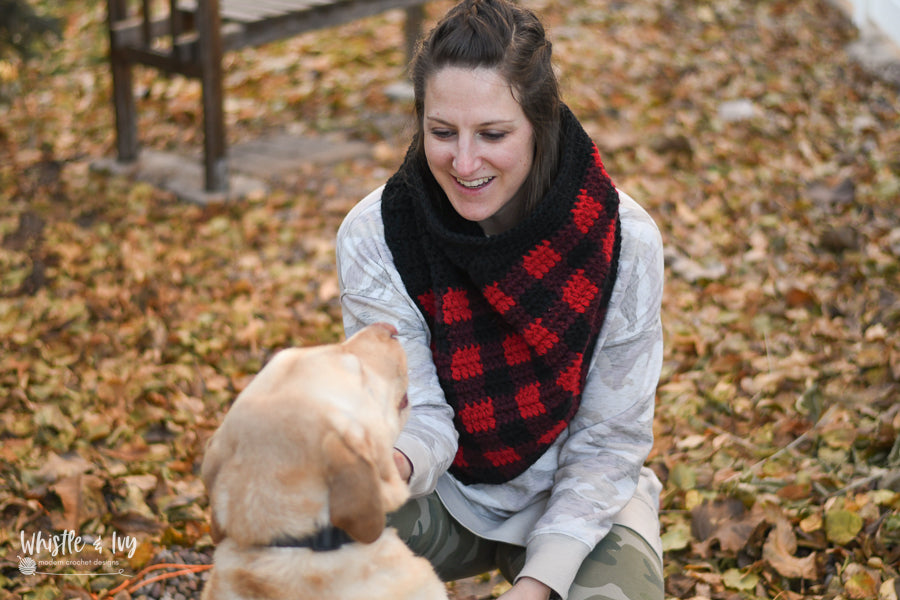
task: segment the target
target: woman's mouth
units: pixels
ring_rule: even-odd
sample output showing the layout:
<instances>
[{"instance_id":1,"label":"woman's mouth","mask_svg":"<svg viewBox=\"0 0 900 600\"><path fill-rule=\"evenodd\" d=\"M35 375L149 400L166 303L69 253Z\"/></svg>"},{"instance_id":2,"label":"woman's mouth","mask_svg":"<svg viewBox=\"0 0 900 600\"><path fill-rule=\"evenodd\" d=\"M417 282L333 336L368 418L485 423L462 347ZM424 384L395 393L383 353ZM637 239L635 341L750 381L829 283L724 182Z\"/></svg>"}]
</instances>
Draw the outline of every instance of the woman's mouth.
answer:
<instances>
[{"instance_id":1,"label":"woman's mouth","mask_svg":"<svg viewBox=\"0 0 900 600\"><path fill-rule=\"evenodd\" d=\"M493 180L493 177L485 177L472 180L464 180L457 177L455 179L459 184L467 189L477 189L485 186Z\"/></svg>"}]
</instances>

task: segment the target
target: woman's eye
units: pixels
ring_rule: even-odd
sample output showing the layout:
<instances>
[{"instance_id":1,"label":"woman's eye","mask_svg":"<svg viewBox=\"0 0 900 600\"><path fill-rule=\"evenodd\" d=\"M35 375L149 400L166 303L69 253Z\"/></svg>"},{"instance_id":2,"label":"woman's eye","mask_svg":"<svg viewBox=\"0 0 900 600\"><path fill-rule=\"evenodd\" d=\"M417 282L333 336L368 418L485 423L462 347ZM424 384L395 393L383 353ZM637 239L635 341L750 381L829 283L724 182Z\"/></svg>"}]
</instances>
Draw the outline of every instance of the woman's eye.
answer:
<instances>
[{"instance_id":1,"label":"woman's eye","mask_svg":"<svg viewBox=\"0 0 900 600\"><path fill-rule=\"evenodd\" d=\"M488 132L484 132L480 135L489 141L500 141L506 136L506 132L497 132L492 131Z\"/></svg>"},{"instance_id":2,"label":"woman's eye","mask_svg":"<svg viewBox=\"0 0 900 600\"><path fill-rule=\"evenodd\" d=\"M452 137L453 133L451 130L443 129L434 129L430 132L433 136L439 139L447 139Z\"/></svg>"}]
</instances>

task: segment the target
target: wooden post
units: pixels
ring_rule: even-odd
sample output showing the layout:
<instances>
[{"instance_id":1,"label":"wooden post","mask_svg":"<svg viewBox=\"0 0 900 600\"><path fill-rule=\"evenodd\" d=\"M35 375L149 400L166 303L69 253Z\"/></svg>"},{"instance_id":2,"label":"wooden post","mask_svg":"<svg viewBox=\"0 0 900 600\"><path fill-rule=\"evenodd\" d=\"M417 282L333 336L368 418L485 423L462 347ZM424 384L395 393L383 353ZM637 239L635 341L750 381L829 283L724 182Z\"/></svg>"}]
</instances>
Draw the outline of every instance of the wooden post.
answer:
<instances>
[{"instance_id":1,"label":"wooden post","mask_svg":"<svg viewBox=\"0 0 900 600\"><path fill-rule=\"evenodd\" d=\"M201 76L204 129L204 153L205 187L208 192L228 192L229 182L226 149L222 72L223 43L221 32L221 20L218 0L198 0L197 24L199 39L198 47Z\"/></svg>"},{"instance_id":2,"label":"wooden post","mask_svg":"<svg viewBox=\"0 0 900 600\"><path fill-rule=\"evenodd\" d=\"M169 0L169 24L173 56L180 63L184 62L187 58L184 46L179 44L180 38L184 32L184 19L177 5L177 0Z\"/></svg>"},{"instance_id":3,"label":"wooden post","mask_svg":"<svg viewBox=\"0 0 900 600\"><path fill-rule=\"evenodd\" d=\"M142 0L142 7L141 11L142 15L142 25L143 47L146 48L150 48L153 42L151 28L152 12L150 4L150 0Z\"/></svg>"},{"instance_id":4,"label":"wooden post","mask_svg":"<svg viewBox=\"0 0 900 600\"><path fill-rule=\"evenodd\" d=\"M132 66L122 53L116 42L115 27L116 23L127 18L127 8L125 0L107 0L107 10L113 95L115 113L117 153L119 162L132 162L137 159L139 148L137 132L137 118L133 87Z\"/></svg>"}]
</instances>

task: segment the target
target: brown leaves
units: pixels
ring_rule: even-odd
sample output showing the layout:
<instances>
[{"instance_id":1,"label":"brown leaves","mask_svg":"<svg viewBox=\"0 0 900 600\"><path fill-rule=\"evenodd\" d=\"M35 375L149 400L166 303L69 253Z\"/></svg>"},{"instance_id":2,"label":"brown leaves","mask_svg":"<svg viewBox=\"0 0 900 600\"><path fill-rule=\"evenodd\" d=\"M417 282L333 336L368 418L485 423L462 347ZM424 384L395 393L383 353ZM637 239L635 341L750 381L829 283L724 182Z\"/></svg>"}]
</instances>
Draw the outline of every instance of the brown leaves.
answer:
<instances>
[{"instance_id":1,"label":"brown leaves","mask_svg":"<svg viewBox=\"0 0 900 600\"><path fill-rule=\"evenodd\" d=\"M738 566L723 569L720 576L705 570L687 570L687 578L673 574L669 589L689 589L695 586L739 590L750 590L766 581L776 587L781 587L781 581L803 582L802 586L815 586L824 572L835 568L820 551L829 543L851 547L867 522L870 531L888 515L872 501L880 497L896 504L898 500L895 494L858 495L854 500L836 500L827 504L823 520L822 513L814 512L798 523L775 497L758 498L748 510L742 501L735 497L704 501L691 511L692 554L713 564L730 558ZM845 591L851 598L874 598L878 587L889 580L882 577L894 571L877 552L866 563L848 562L839 570ZM682 548L666 545L676 551Z\"/></svg>"},{"instance_id":2,"label":"brown leaves","mask_svg":"<svg viewBox=\"0 0 900 600\"><path fill-rule=\"evenodd\" d=\"M770 566L781 575L790 579L798 579L815 580L818 574L816 566L816 554L809 554L801 558L796 556L797 550L797 539L790 520L780 515L776 520L775 526L769 534L763 547L763 559L767 561Z\"/></svg>"},{"instance_id":3,"label":"brown leaves","mask_svg":"<svg viewBox=\"0 0 900 600\"><path fill-rule=\"evenodd\" d=\"M685 598L897 598L900 557L900 227L895 203L900 194L900 97L897 90L864 74L843 51L855 35L843 15L819 0L738 2L543 0L532 3L547 21L566 100L595 138L615 182L647 208L660 227L666 247L665 356L650 464L666 485L661 500L668 594ZM68 35L41 62L23 64L0 61L0 84L16 94L0 120L0 509L0 554L13 557L17 542L5 532L67 526L108 539L110 530L141 536L135 567L168 544L207 547L204 492L195 473L207 438L234 396L277 348L333 340L342 335L334 262L334 234L344 213L395 169L408 142L410 105L389 100L383 89L403 76L401 11L228 56L226 119L234 142L284 126L307 136L334 129L374 144L374 158L304 169L272 183L272 195L223 206L190 207L147 185L93 174L89 160L112 153L112 115L103 23L105 2L46 5L66 18ZM198 84L139 69L142 144L158 149L199 152ZM3 571L0 596L60 597L54 581L25 583ZM432 20L452 3L441 0L429 8Z\"/></svg>"},{"instance_id":4,"label":"brown leaves","mask_svg":"<svg viewBox=\"0 0 900 600\"><path fill-rule=\"evenodd\" d=\"M667 352L663 378L659 385L654 464L665 480L663 530L669 568L668 592L678 597L729 597L729 592L751 592L760 597L822 597L845 585L849 595L872 591L865 574L875 573L875 583L897 580L896 553L878 541L878 525L898 515L897 495L884 504L885 478L898 432L900 287L896 202L900 188L896 158L900 153L900 115L873 98L897 98L897 91L864 77L841 50L852 34L838 14L815 3L766 2L749 5L662 3L592 14L596 28L612 38L590 52L615 84L608 100L578 95L582 112L597 114L589 129L601 140L606 165L621 187L646 204L664 232L668 281L663 312ZM577 73L586 49L573 40L571 61ZM652 30L653 15L669 24L668 37ZM632 105L616 103L613 90L631 94ZM667 81L652 74L677 73ZM887 552L894 564L879 562Z\"/></svg>"},{"instance_id":5,"label":"brown leaves","mask_svg":"<svg viewBox=\"0 0 900 600\"><path fill-rule=\"evenodd\" d=\"M704 543L700 546L695 546L695 550L703 557L708 558L712 553L709 547L715 543L723 551L735 554L743 549L756 529L765 518L759 511L748 512L741 501L736 498L727 498L710 502L705 502L694 509L691 513L691 531L694 538Z\"/></svg>"},{"instance_id":6,"label":"brown leaves","mask_svg":"<svg viewBox=\"0 0 900 600\"><path fill-rule=\"evenodd\" d=\"M239 205L202 208L182 204L155 188L90 173L88 155L48 170L43 152L15 152L0 159L0 294L0 556L20 556L19 533L70 531L110 541L112 533L138 537L138 548L125 566L138 569L167 545L210 550L203 484L196 475L207 440L230 402L271 354L281 347L335 340L341 331L334 262L334 233L349 204L377 183L354 184L337 203L342 209L319 206L326 181L337 195L332 173L303 173L303 187ZM48 588L47 597L59 597L60 590L53 581L0 577L0 597ZM23 135L35 128L26 109L12 111ZM91 109L107 121L111 113L105 96ZM43 120L71 128L69 120L49 111ZM99 156L109 133L108 122L91 155ZM102 3L96 2L98 20L88 30L102 34ZM0 123L0 140L9 133Z\"/></svg>"},{"instance_id":7,"label":"brown leaves","mask_svg":"<svg viewBox=\"0 0 900 600\"><path fill-rule=\"evenodd\" d=\"M56 494L62 502L62 512L51 512L51 521L55 530L78 530L81 523L104 516L107 512L107 506L101 490L105 483L101 477L94 475L78 474L61 479L49 487L50 491Z\"/></svg>"}]
</instances>

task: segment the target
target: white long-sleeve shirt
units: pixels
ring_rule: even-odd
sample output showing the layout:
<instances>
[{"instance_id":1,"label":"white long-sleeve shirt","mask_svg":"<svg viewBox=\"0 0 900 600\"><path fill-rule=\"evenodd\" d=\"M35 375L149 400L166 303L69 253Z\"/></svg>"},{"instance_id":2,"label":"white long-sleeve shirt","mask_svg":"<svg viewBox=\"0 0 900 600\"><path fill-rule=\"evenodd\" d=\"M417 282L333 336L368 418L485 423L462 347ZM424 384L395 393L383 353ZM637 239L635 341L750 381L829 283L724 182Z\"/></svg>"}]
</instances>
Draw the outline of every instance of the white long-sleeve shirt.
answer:
<instances>
[{"instance_id":1,"label":"white long-sleeve shirt","mask_svg":"<svg viewBox=\"0 0 900 600\"><path fill-rule=\"evenodd\" d=\"M526 563L518 577L529 576L547 584L564 598L582 562L615 523L634 529L662 556L658 515L660 484L654 473L643 465L653 443L652 422L663 353L660 308L663 290L663 251L660 233L650 216L630 197L620 191L621 242L617 276L602 330L593 355L579 409L566 430L537 462L511 481L500 484L463 485L447 472L457 451L452 408L446 403L431 356L429 327L404 287L384 237L380 187L361 201L346 217L337 235L337 258L344 326L347 337L374 321L393 324L408 356L410 419L395 446L409 458L414 470L409 487L414 498L436 490L447 510L464 526L483 538L526 546Z\"/></svg>"}]
</instances>

